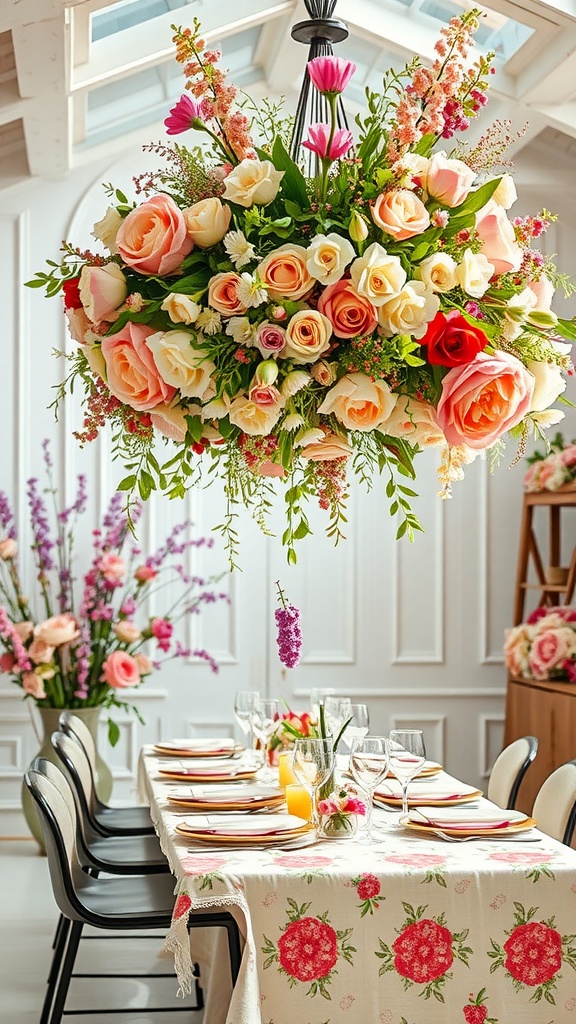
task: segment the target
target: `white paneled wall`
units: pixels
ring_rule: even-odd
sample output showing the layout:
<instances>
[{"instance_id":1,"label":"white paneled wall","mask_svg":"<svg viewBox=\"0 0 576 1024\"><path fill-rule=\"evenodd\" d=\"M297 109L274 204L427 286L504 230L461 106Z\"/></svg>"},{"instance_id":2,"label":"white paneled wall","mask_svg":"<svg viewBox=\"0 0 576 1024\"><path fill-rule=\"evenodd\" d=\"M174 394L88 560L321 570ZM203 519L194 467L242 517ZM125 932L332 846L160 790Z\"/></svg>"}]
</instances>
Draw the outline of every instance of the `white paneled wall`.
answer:
<instances>
[{"instance_id":1,"label":"white paneled wall","mask_svg":"<svg viewBox=\"0 0 576 1024\"><path fill-rule=\"evenodd\" d=\"M116 775L115 798L129 798L134 792L137 755L142 742L177 734L233 734L232 698L236 689L255 688L283 696L296 707L305 708L311 687L330 686L369 704L373 732L406 725L424 728L430 754L473 783L483 785L502 742L505 675L502 659L502 631L511 621L523 467L507 468L513 457L512 447L506 462L493 477L480 459L469 468L449 503L437 499L434 453L419 456L416 509L427 531L413 542L394 543L395 525L389 518L383 480L376 480L371 493L352 487L346 541L334 548L323 533L321 512L312 510L315 534L301 545L297 567L288 568L279 541L264 539L248 516L240 519L242 570L221 581L231 600L190 619L184 641L213 651L221 666L217 677L202 663L172 663L132 695L147 723L143 727L129 716L117 715L122 739L113 751L100 744ZM111 180L125 188L131 173L143 168L138 152L112 167L97 165L77 171L64 181L38 181L0 196L0 253L3 286L2 371L0 378L0 487L13 496L24 550L28 533L24 482L32 475L41 475L41 439L51 437L58 478L69 501L80 469L89 475L90 510L81 539L86 567L88 537L112 491L121 468L112 463L106 439L80 450L70 432L81 420L77 398L67 402L58 425L47 408L64 365L52 357L52 349L69 347L60 303L21 286L48 257L55 257L63 236L87 246L91 225L102 213L106 202L98 183ZM0 678L0 835L25 833L19 806L20 776L37 747L26 702L6 676ZM185 502L156 501L146 510L138 534L143 548L158 544L172 524L187 516L204 535L223 517L223 497L218 486L191 494ZM277 660L274 636L275 580L302 610L304 642L301 666L289 673ZM576 272L572 243L576 210L564 201L562 229L554 227L546 240L547 251L556 252L562 268ZM199 573L213 573L227 568L216 539L213 549L191 554ZM551 181L538 193L532 179L520 213L553 205ZM570 409L564 432L576 436L576 417ZM282 496L273 520L281 531ZM523 168L529 167L529 147L523 153ZM576 401L574 379L567 394ZM574 312L574 302L562 309Z\"/></svg>"}]
</instances>

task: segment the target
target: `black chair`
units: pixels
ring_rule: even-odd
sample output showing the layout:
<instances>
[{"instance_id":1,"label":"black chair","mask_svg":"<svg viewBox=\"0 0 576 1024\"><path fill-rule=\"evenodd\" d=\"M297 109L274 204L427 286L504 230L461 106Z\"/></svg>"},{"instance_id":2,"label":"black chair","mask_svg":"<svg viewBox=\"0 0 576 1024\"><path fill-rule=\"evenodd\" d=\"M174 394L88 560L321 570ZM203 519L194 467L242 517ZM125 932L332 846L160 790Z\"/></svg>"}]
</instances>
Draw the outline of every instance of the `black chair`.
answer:
<instances>
[{"instance_id":1,"label":"black chair","mask_svg":"<svg viewBox=\"0 0 576 1024\"><path fill-rule=\"evenodd\" d=\"M540 788L535 799L532 813L540 830L568 846L571 846L576 825L576 759L559 766L544 782Z\"/></svg>"},{"instance_id":2,"label":"black chair","mask_svg":"<svg viewBox=\"0 0 576 1024\"><path fill-rule=\"evenodd\" d=\"M60 1024L63 1014L126 1012L133 1014L149 1012L148 1008L116 1008L112 1010L66 1010L65 1006L82 931L85 925L108 931L124 932L137 929L160 929L165 932L170 928L174 899L174 879L166 874L111 878L91 876L83 869L76 846L76 807L72 792L66 782L61 791L47 775L45 759L36 758L24 776L26 784L36 802L44 836L52 886L57 905L70 925L60 931L54 952L55 967L51 973L53 980L46 995L40 1024ZM232 984L236 983L241 959L240 935L234 918L227 912L192 912L188 927L224 927L227 932ZM197 1002L195 1007L181 1006L158 1009L154 1012L176 1012L203 1008L201 992L197 987ZM95 973L90 977L112 977L116 975Z\"/></svg>"},{"instance_id":3,"label":"black chair","mask_svg":"<svg viewBox=\"0 0 576 1024\"><path fill-rule=\"evenodd\" d=\"M82 817L90 826L94 833L102 837L125 835L151 835L155 832L148 806L113 807L100 801L96 793L94 778L95 749L92 738L84 723L70 712L63 712L59 719L61 730L80 747L84 755L80 772L70 755L70 747L64 752L58 751L74 784L81 805Z\"/></svg>"},{"instance_id":4,"label":"black chair","mask_svg":"<svg viewBox=\"0 0 576 1024\"><path fill-rule=\"evenodd\" d=\"M527 736L518 739L507 746L500 754L495 762L490 775L487 792L487 797L500 807L507 809L514 809L521 783L530 765L536 757L538 749L538 740L532 736Z\"/></svg>"}]
</instances>

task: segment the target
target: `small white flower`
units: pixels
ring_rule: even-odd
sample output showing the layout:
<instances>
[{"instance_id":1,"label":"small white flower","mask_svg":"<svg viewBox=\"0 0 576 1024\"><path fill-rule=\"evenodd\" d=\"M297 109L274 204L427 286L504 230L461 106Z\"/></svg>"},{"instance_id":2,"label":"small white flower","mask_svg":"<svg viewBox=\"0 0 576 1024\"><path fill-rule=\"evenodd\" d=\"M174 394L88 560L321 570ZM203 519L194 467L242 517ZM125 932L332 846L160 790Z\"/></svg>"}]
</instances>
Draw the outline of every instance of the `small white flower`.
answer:
<instances>
[{"instance_id":1,"label":"small white flower","mask_svg":"<svg viewBox=\"0 0 576 1024\"><path fill-rule=\"evenodd\" d=\"M321 428L310 428L297 434L293 444L296 446L303 447L307 445L316 443L324 439L325 433Z\"/></svg>"},{"instance_id":2,"label":"small white flower","mask_svg":"<svg viewBox=\"0 0 576 1024\"><path fill-rule=\"evenodd\" d=\"M257 258L255 249L252 243L249 243L242 231L229 231L224 238L224 246L232 262L238 270L253 260Z\"/></svg>"},{"instance_id":3,"label":"small white flower","mask_svg":"<svg viewBox=\"0 0 576 1024\"><path fill-rule=\"evenodd\" d=\"M530 413L530 419L541 428L547 428L557 424L565 417L565 413L557 408Z\"/></svg>"},{"instance_id":4,"label":"small white flower","mask_svg":"<svg viewBox=\"0 0 576 1024\"><path fill-rule=\"evenodd\" d=\"M281 427L290 432L298 429L305 423L303 418L300 414L292 413L286 416L282 422Z\"/></svg>"},{"instance_id":5,"label":"small white flower","mask_svg":"<svg viewBox=\"0 0 576 1024\"><path fill-rule=\"evenodd\" d=\"M207 335L213 335L221 331L222 323L220 314L207 306L197 317L195 323L195 327L202 331Z\"/></svg>"},{"instance_id":6,"label":"small white flower","mask_svg":"<svg viewBox=\"0 0 576 1024\"><path fill-rule=\"evenodd\" d=\"M247 317L231 317L228 321L225 330L227 335L231 336L237 344L250 347L254 345L254 340L256 332L256 328L251 324Z\"/></svg>"},{"instance_id":7,"label":"small white flower","mask_svg":"<svg viewBox=\"0 0 576 1024\"><path fill-rule=\"evenodd\" d=\"M256 274L252 275L246 272L241 274L241 279L236 288L239 301L247 308L256 307L268 300L268 294L260 279Z\"/></svg>"},{"instance_id":8,"label":"small white flower","mask_svg":"<svg viewBox=\"0 0 576 1024\"><path fill-rule=\"evenodd\" d=\"M287 374L281 386L280 391L283 398L286 399L296 394L299 390L310 382L311 378L308 372L301 370L294 370Z\"/></svg>"}]
</instances>

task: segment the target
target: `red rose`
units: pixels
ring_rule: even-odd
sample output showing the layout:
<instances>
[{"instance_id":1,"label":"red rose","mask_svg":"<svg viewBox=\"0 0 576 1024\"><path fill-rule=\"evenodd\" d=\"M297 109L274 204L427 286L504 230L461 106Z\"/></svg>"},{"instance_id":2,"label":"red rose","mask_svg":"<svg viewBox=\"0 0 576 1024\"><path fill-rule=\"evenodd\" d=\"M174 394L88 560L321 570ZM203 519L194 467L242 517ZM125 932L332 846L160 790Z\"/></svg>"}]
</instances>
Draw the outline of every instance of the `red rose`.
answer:
<instances>
[{"instance_id":1,"label":"red rose","mask_svg":"<svg viewBox=\"0 0 576 1024\"><path fill-rule=\"evenodd\" d=\"M429 919L423 919L407 926L392 945L395 955L395 968L400 975L418 983L427 983L439 978L449 970L453 962L452 935L448 929Z\"/></svg>"},{"instance_id":2,"label":"red rose","mask_svg":"<svg viewBox=\"0 0 576 1024\"><path fill-rule=\"evenodd\" d=\"M64 305L65 309L77 309L82 308L82 304L79 291L79 277L71 278L63 282L62 289L64 296Z\"/></svg>"},{"instance_id":3,"label":"red rose","mask_svg":"<svg viewBox=\"0 0 576 1024\"><path fill-rule=\"evenodd\" d=\"M380 894L381 887L378 878L372 874L363 874L357 886L357 893L360 899L365 900L374 898Z\"/></svg>"},{"instance_id":4,"label":"red rose","mask_svg":"<svg viewBox=\"0 0 576 1024\"><path fill-rule=\"evenodd\" d=\"M472 362L476 355L483 350L490 341L482 330L471 325L465 317L456 310L451 310L446 314L440 310L429 324L425 334L421 340L421 344L428 346L428 363L452 367Z\"/></svg>"},{"instance_id":5,"label":"red rose","mask_svg":"<svg viewBox=\"0 0 576 1024\"><path fill-rule=\"evenodd\" d=\"M306 982L325 977L335 965L338 957L337 936L334 929L318 919L307 917L290 923L279 939L278 946L280 964L288 974L300 981Z\"/></svg>"},{"instance_id":6,"label":"red rose","mask_svg":"<svg viewBox=\"0 0 576 1024\"><path fill-rule=\"evenodd\" d=\"M529 922L515 928L503 946L507 955L505 967L513 978L529 986L538 986L552 979L562 966L562 941L559 932L540 922Z\"/></svg>"}]
</instances>

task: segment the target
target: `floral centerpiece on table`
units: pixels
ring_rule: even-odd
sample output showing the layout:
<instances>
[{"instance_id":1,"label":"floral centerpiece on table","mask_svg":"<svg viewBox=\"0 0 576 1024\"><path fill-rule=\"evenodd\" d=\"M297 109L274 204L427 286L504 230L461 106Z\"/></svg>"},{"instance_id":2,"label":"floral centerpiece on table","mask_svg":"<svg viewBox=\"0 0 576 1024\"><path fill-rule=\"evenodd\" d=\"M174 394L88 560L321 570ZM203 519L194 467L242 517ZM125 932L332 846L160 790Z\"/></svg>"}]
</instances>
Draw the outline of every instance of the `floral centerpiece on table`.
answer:
<instances>
[{"instance_id":1,"label":"floral centerpiece on table","mask_svg":"<svg viewBox=\"0 0 576 1024\"><path fill-rule=\"evenodd\" d=\"M576 683L576 609L564 606L551 607L538 607L525 622L506 631L504 648L505 662L512 675L541 680L565 680Z\"/></svg>"},{"instance_id":2,"label":"floral centerpiece on table","mask_svg":"<svg viewBox=\"0 0 576 1024\"><path fill-rule=\"evenodd\" d=\"M292 748L298 738L315 738L319 735L317 726L318 724L309 712L295 713L289 707L286 712L281 715L268 743L268 763L277 765L279 753Z\"/></svg>"},{"instance_id":3,"label":"floral centerpiece on table","mask_svg":"<svg viewBox=\"0 0 576 1024\"><path fill-rule=\"evenodd\" d=\"M13 512L8 497L0 490L0 651L0 671L8 675L38 707L67 709L131 707L119 697L123 690L137 687L150 673L172 658L204 658L216 673L218 666L208 651L187 649L175 636L175 624L186 615L198 613L204 605L227 597L210 588L215 581L188 575L180 557L191 547L211 546L212 540L185 538L186 523L174 528L158 551L146 556L132 543L120 492L113 497L99 529L93 530L91 560L83 578L78 578L74 548L77 519L86 510L87 488L85 475L79 475L76 498L70 506L59 508L48 443L44 442L44 458L49 486L42 492L35 477L26 482L32 534L31 548L38 588L34 602L25 595L18 564L18 542ZM162 615L143 614L138 625L138 613L151 597L171 580L180 581L181 591ZM109 718L109 739L114 744L119 736L118 725ZM53 525L46 501L54 507Z\"/></svg>"},{"instance_id":4,"label":"floral centerpiece on table","mask_svg":"<svg viewBox=\"0 0 576 1024\"><path fill-rule=\"evenodd\" d=\"M549 308L556 286L571 287L550 258L532 246L551 221L551 214L509 218L516 191L503 159L511 138L509 124L496 122L473 147L457 139L485 106L493 54L473 57L472 42L482 12L472 8L443 27L431 68L414 59L401 73L387 72L380 92L367 91L367 112L357 117L357 143L348 129L336 127L337 100L355 71L355 64L336 56L317 57L307 64L312 85L329 101L331 121L310 126L302 146L316 156L318 173L307 178L286 148L290 125L273 104L236 106L237 91L218 66L220 53L206 48L196 20L193 29L175 29L176 58L183 66L187 90L165 121L169 136L193 130L208 148L163 144L148 147L167 160L163 169L134 179L143 199L135 205L111 185L106 188L112 204L93 230L104 251L82 251L65 242L63 260L28 283L53 295L62 289L70 331L78 346L60 394L81 383L86 411L81 444L93 439L106 421L113 424L116 447L128 469L120 487L146 499L154 488L178 497L212 470L223 478L228 505L222 529L233 561L236 549L235 516L240 505L251 506L265 532L274 476L285 482L287 559L295 561L294 543L311 533L305 503L313 497L329 515L327 531L336 541L342 534L349 469L370 487L376 474L385 474L391 513L399 516L398 537L420 528L410 506L415 454L430 446L439 448L442 496L479 452L500 453L506 433L523 447L528 433L558 422L563 413L548 408L565 389L569 346L576 335L575 321L558 318ZM174 443L167 460L158 459L152 447L158 434Z\"/></svg>"},{"instance_id":5,"label":"floral centerpiece on table","mask_svg":"<svg viewBox=\"0 0 576 1024\"><path fill-rule=\"evenodd\" d=\"M357 827L357 816L364 816L366 812L366 803L358 797L356 792L342 785L318 802L318 813L320 817L320 829L325 836L344 837L355 834Z\"/></svg>"},{"instance_id":6,"label":"floral centerpiece on table","mask_svg":"<svg viewBox=\"0 0 576 1024\"><path fill-rule=\"evenodd\" d=\"M558 433L550 443L549 453L544 453L537 451L526 460L531 464L523 480L524 489L528 492L555 491L572 484L576 479L576 439L565 443L562 434Z\"/></svg>"}]
</instances>

